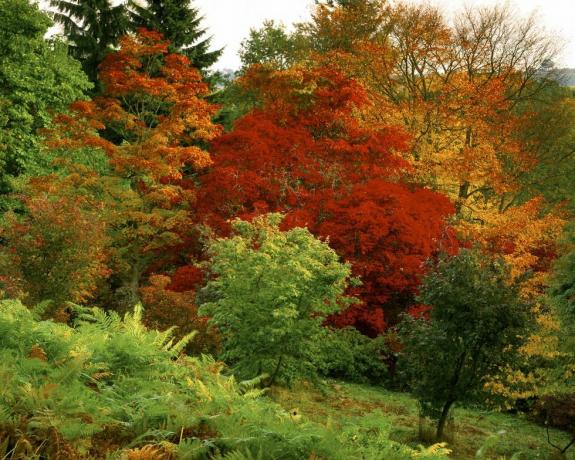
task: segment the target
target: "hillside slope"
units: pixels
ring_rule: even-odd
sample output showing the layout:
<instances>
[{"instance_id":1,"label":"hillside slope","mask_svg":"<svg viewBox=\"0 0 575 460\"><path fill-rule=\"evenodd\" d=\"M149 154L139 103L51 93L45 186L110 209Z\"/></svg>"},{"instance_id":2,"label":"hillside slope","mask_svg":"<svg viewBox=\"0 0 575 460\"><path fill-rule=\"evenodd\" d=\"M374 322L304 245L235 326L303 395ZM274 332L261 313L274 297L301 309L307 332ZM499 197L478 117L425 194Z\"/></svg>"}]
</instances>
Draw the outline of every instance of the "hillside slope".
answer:
<instances>
[{"instance_id":1,"label":"hillside slope","mask_svg":"<svg viewBox=\"0 0 575 460\"><path fill-rule=\"evenodd\" d=\"M310 420L323 425L336 432L340 432L354 425L364 430L380 430L391 439L414 448L422 443L418 440L418 431L419 421L417 403L409 394L386 391L381 388L330 381L322 391L310 388L274 389L273 396L284 408L290 410L294 417ZM455 412L451 428L451 434L447 447L452 450L450 457L457 460L476 459L514 459L521 460L562 458L554 456L557 452L548 442L545 428L532 423L520 416L510 415L482 410L457 408ZM550 429L550 439L554 444L564 446L568 444L570 439L568 434ZM567 460L575 460L575 448L567 452ZM424 426L424 434L431 431L429 426Z\"/></svg>"}]
</instances>

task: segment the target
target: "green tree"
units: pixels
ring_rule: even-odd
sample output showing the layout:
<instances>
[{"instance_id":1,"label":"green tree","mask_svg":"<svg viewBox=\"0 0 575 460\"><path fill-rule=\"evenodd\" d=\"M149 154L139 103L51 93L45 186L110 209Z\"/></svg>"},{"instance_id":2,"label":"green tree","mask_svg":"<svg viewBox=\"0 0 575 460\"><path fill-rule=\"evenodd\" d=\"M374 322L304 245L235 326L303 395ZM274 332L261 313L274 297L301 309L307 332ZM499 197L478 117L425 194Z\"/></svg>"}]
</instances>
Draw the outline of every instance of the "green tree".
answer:
<instances>
[{"instance_id":1,"label":"green tree","mask_svg":"<svg viewBox=\"0 0 575 460\"><path fill-rule=\"evenodd\" d=\"M50 19L35 6L24 0L0 0L0 85L0 194L4 195L13 190L13 182L15 178L27 173L34 174L45 171L50 159L42 155L36 131L49 125L51 119L50 112L62 111L74 100L82 98L84 92L91 86L82 71L78 62L68 56L65 45L58 42L46 42L43 37L51 25ZM0 197L0 208L5 207L5 198Z\"/></svg>"},{"instance_id":2,"label":"green tree","mask_svg":"<svg viewBox=\"0 0 575 460\"><path fill-rule=\"evenodd\" d=\"M191 1L173 0L148 0L144 2L130 1L130 14L133 28L142 27L161 32L170 43L170 52L184 54L190 59L192 66L200 70L206 69L216 62L222 53L222 49L210 51L211 37L206 37L206 30L201 27L202 17L197 8L193 7Z\"/></svg>"},{"instance_id":3,"label":"green tree","mask_svg":"<svg viewBox=\"0 0 575 460\"><path fill-rule=\"evenodd\" d=\"M92 82L97 82L98 66L109 52L117 45L119 37L127 32L129 23L127 9L124 4L115 5L109 0L50 0L50 5L58 10L53 13L54 20L63 25L65 35L70 43L70 50L72 55L82 62L84 70Z\"/></svg>"},{"instance_id":4,"label":"green tree","mask_svg":"<svg viewBox=\"0 0 575 460\"><path fill-rule=\"evenodd\" d=\"M252 28L247 39L243 40L241 44L241 48L239 53L244 70L254 64L267 64L277 69L287 69L297 61L298 55L298 35L289 33L282 24L278 24L272 21L265 21L262 27L258 29Z\"/></svg>"},{"instance_id":5,"label":"green tree","mask_svg":"<svg viewBox=\"0 0 575 460\"><path fill-rule=\"evenodd\" d=\"M517 285L511 285L508 269L501 261L490 259L475 250L462 250L457 256L440 258L435 268L423 279L419 301L432 307L429 319L406 317L400 327L400 336L404 347L400 360L400 365L414 393L419 399L423 415L428 416L437 421L437 438L443 438L446 422L454 404L476 401L483 392L485 379L514 358L514 351L521 343L521 336L527 332L529 308L519 298Z\"/></svg>"},{"instance_id":6,"label":"green tree","mask_svg":"<svg viewBox=\"0 0 575 460\"><path fill-rule=\"evenodd\" d=\"M240 377L252 378L262 373L269 374L268 384L278 381L288 382L299 377L315 377L313 352L322 331L322 324L326 316L352 303L354 299L344 295L351 271L350 266L339 261L339 257L326 243L315 238L306 228L296 228L285 232L278 229L283 216L279 214L271 214L254 219L253 223L237 220L233 224L235 237L213 240L208 248L211 259L210 269L213 278L199 295L200 314L211 316L211 324L219 328L222 335L223 359L230 363Z\"/></svg>"}]
</instances>

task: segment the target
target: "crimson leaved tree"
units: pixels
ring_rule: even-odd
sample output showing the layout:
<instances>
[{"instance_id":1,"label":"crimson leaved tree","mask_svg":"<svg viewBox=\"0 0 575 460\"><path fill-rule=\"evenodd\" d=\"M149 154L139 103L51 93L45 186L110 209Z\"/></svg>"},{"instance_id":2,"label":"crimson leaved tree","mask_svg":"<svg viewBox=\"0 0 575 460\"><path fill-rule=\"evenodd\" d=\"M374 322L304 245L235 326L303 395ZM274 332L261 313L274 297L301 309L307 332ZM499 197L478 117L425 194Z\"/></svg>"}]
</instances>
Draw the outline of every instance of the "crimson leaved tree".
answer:
<instances>
[{"instance_id":1,"label":"crimson leaved tree","mask_svg":"<svg viewBox=\"0 0 575 460\"><path fill-rule=\"evenodd\" d=\"M366 334L376 335L385 329L387 321L394 321L397 313L411 304L424 268L424 261L435 253L442 242L448 250L456 245L446 225L446 218L455 211L445 196L409 182L409 164L400 155L408 146L407 137L401 129L390 126L373 131L361 126L354 112L368 103L365 91L358 83L331 69L323 68L277 71L255 65L242 79L241 84L259 98L258 107L239 120L232 131L218 138L212 146L213 167L203 175L198 205L205 221L222 233L227 232L227 219L234 216L250 218L263 213L280 211L286 214L285 227L306 226L316 235L329 239L330 245L353 266L354 274L362 277L364 285L353 290L363 303L329 319L336 326L354 325Z\"/></svg>"}]
</instances>

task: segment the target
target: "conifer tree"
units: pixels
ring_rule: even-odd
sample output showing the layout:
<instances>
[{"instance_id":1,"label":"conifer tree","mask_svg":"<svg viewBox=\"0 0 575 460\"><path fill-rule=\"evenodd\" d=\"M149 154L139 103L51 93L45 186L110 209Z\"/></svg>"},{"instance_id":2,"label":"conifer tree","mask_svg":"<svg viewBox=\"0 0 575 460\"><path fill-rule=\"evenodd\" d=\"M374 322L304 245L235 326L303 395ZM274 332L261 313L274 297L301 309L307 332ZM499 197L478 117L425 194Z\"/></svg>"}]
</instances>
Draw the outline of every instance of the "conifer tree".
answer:
<instances>
[{"instance_id":1,"label":"conifer tree","mask_svg":"<svg viewBox=\"0 0 575 460\"><path fill-rule=\"evenodd\" d=\"M64 32L70 43L71 54L81 61L85 72L93 83L97 81L98 66L109 52L118 42L119 37L125 34L128 28L128 21L127 10L124 4L114 5L111 0L50 0L50 5L58 10L53 15L54 20L63 25Z\"/></svg>"},{"instance_id":2,"label":"conifer tree","mask_svg":"<svg viewBox=\"0 0 575 460\"><path fill-rule=\"evenodd\" d=\"M209 51L211 37L206 37L206 29L201 27L202 17L198 9L192 6L192 2L179 0L130 0L130 14L133 28L138 28L142 27L161 32L170 43L170 51L186 55L194 67L200 70L206 69L216 62L223 50Z\"/></svg>"}]
</instances>

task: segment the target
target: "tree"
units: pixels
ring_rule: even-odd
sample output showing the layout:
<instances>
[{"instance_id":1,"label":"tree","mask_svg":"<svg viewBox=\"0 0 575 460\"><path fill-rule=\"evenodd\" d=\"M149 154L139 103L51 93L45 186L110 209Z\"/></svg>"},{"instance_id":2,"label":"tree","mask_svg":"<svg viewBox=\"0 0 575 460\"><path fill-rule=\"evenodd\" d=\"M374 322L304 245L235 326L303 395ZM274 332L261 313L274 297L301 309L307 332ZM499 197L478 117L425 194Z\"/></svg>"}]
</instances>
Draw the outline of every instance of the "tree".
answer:
<instances>
[{"instance_id":1,"label":"tree","mask_svg":"<svg viewBox=\"0 0 575 460\"><path fill-rule=\"evenodd\" d=\"M487 257L476 251L463 249L455 257L441 257L437 262L433 271L427 274L422 283L419 301L432 307L429 319L406 316L400 328L400 335L403 346L399 364L413 391L420 401L423 415L432 416L437 422L437 438L443 438L447 419L454 404L475 401L484 389L486 378L511 361L527 330L529 307L520 299L517 284L510 284L509 270L502 261Z\"/></svg>"},{"instance_id":2,"label":"tree","mask_svg":"<svg viewBox=\"0 0 575 460\"><path fill-rule=\"evenodd\" d=\"M5 195L14 190L14 179L27 174L36 175L46 172L49 165L48 155L41 151L40 142L36 132L41 129L50 125L52 111L63 111L72 101L82 98L84 93L91 86L83 74L79 64L73 59L67 56L66 47L60 42L46 42L44 36L51 24L49 18L26 0L0 0L0 47L3 51L0 55L0 193L0 209L5 208Z\"/></svg>"},{"instance_id":3,"label":"tree","mask_svg":"<svg viewBox=\"0 0 575 460\"><path fill-rule=\"evenodd\" d=\"M298 25L299 40L308 43L309 56L302 59L332 67L362 84L371 103L355 113L363 123L372 127L398 125L410 134L406 158L412 166L418 181L450 197L456 206L457 213L454 228L475 239L484 232L500 235L502 239L512 240L499 223L515 215L528 214L533 221L530 227L545 232L539 235L530 232L531 237L550 247L550 240L558 236L555 223L560 220L558 210L540 199L539 194L556 203L566 198L565 191L569 191L573 153L573 103L564 92L558 91L553 68L549 64L558 52L556 40L539 27L536 16L520 17L507 6L466 8L456 13L453 22L448 21L444 12L433 6L365 0L319 2L311 21ZM549 251L540 251L538 245L531 247L529 256L538 267L549 266ZM512 260L521 263L527 259L519 255ZM538 211L532 213L533 203L539 203ZM516 264L516 272L526 267Z\"/></svg>"},{"instance_id":4,"label":"tree","mask_svg":"<svg viewBox=\"0 0 575 460\"><path fill-rule=\"evenodd\" d=\"M250 29L249 37L242 41L239 54L242 62L243 69L246 70L251 66L255 64L266 64L271 65L274 69L284 70L296 63L298 46L297 39L294 35L287 32L283 24L277 24L273 21L265 21L263 25L260 29Z\"/></svg>"},{"instance_id":5,"label":"tree","mask_svg":"<svg viewBox=\"0 0 575 460\"><path fill-rule=\"evenodd\" d=\"M447 250L458 243L451 236L445 220L453 211L453 206L446 197L411 182L407 164L399 154L404 151L407 139L401 129L391 126L373 130L362 126L353 115L367 104L365 90L353 80L326 67L311 69L295 68L278 72L264 66L255 66L240 79L240 83L260 97L258 107L239 120L232 131L216 140L212 147L214 166L202 176L198 202L203 219L222 235L227 231L227 219L232 217L249 218L267 212L282 212L286 214L284 227L307 226L314 235L329 239L329 245L353 265L354 275L363 277L364 285L353 290L363 303L329 320L340 326L353 325L371 337L381 333L389 322L394 322L398 312L408 307L413 300L425 262L443 244Z\"/></svg>"},{"instance_id":6,"label":"tree","mask_svg":"<svg viewBox=\"0 0 575 460\"><path fill-rule=\"evenodd\" d=\"M208 88L198 71L192 68L186 56L168 53L168 44L159 33L142 30L135 36L125 36L120 41L121 49L108 55L100 67L100 78L104 89L102 95L90 101L78 101L71 105L72 113L56 116L57 126L51 133L50 146L63 155L75 150L89 148L105 151L112 171L97 180L108 212L108 230L113 242L114 278L130 307L138 300L141 281L151 264L171 255L167 250L177 246L192 224L190 209L194 202L194 190L182 186L190 181L186 177L212 163L210 157L203 147L220 132L220 127L211 122L217 108L205 100Z\"/></svg>"},{"instance_id":7,"label":"tree","mask_svg":"<svg viewBox=\"0 0 575 460\"><path fill-rule=\"evenodd\" d=\"M205 38L206 30L201 27L202 18L198 9L192 6L193 2L189 0L185 1L179 0L145 0L143 5L136 1L129 1L133 28L145 28L160 32L170 42L169 52L183 54L188 57L192 66L201 71L205 70L215 63L221 55L223 50L210 51L211 37Z\"/></svg>"},{"instance_id":8,"label":"tree","mask_svg":"<svg viewBox=\"0 0 575 460\"><path fill-rule=\"evenodd\" d=\"M71 54L81 62L84 70L92 82L97 83L98 67L105 57L118 43L119 38L128 31L128 19L126 6L122 3L114 6L110 0L50 0L50 5L56 9L53 15L55 21L63 25L64 32L70 44Z\"/></svg>"},{"instance_id":9,"label":"tree","mask_svg":"<svg viewBox=\"0 0 575 460\"><path fill-rule=\"evenodd\" d=\"M222 335L223 357L242 378L253 378L263 373L269 374L269 384L315 375L313 349L326 316L352 303L354 299L343 295L351 276L350 266L339 261L339 257L326 243L315 238L303 227L283 232L278 228L283 217L278 213L256 218L252 223L235 219L233 226L235 235L227 239L216 239L209 244L210 263L209 268L211 279L201 293L200 314L211 316L210 323L219 328Z\"/></svg>"}]
</instances>

